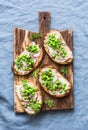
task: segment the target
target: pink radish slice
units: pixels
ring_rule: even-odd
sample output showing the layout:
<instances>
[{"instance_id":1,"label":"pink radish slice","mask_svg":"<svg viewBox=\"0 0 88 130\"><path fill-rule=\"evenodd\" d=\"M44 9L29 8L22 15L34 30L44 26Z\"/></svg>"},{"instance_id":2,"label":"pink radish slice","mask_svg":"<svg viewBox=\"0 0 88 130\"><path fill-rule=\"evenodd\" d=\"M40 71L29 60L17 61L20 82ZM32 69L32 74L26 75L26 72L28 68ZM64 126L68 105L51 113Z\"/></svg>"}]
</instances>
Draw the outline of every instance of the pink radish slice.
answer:
<instances>
[{"instance_id":1,"label":"pink radish slice","mask_svg":"<svg viewBox=\"0 0 88 130\"><path fill-rule=\"evenodd\" d=\"M40 56L40 52L39 52L35 54L34 53L33 57L36 58Z\"/></svg>"},{"instance_id":2,"label":"pink radish slice","mask_svg":"<svg viewBox=\"0 0 88 130\"><path fill-rule=\"evenodd\" d=\"M37 60L37 58L36 58L32 56L32 57L34 61L34 64Z\"/></svg>"},{"instance_id":3,"label":"pink radish slice","mask_svg":"<svg viewBox=\"0 0 88 130\"><path fill-rule=\"evenodd\" d=\"M34 58L34 62L38 61L36 60L38 59Z\"/></svg>"},{"instance_id":4,"label":"pink radish slice","mask_svg":"<svg viewBox=\"0 0 88 130\"><path fill-rule=\"evenodd\" d=\"M34 98L35 99L37 99L38 95L39 94L35 93Z\"/></svg>"}]
</instances>

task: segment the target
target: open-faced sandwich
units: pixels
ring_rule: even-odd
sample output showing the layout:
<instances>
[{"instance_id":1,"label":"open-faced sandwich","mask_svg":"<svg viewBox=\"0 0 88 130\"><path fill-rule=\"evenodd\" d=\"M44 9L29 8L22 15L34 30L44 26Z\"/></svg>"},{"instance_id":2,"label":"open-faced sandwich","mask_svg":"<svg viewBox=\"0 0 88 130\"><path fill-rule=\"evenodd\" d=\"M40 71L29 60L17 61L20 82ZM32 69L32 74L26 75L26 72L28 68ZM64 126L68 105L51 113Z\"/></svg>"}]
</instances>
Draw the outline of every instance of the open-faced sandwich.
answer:
<instances>
[{"instance_id":1,"label":"open-faced sandwich","mask_svg":"<svg viewBox=\"0 0 88 130\"><path fill-rule=\"evenodd\" d=\"M23 80L23 81L19 83L16 87L16 93L25 111L26 112L31 115L34 115L40 112L41 109L43 104L43 100L41 91L38 85L38 83L37 85L34 81L30 80Z\"/></svg>"},{"instance_id":2,"label":"open-faced sandwich","mask_svg":"<svg viewBox=\"0 0 88 130\"><path fill-rule=\"evenodd\" d=\"M55 97L60 98L65 96L68 95L71 89L71 84L57 71L54 67L50 65L47 65L45 66L40 69L39 76L39 82L44 90L49 94Z\"/></svg>"},{"instance_id":3,"label":"open-faced sandwich","mask_svg":"<svg viewBox=\"0 0 88 130\"><path fill-rule=\"evenodd\" d=\"M12 66L13 72L18 75L26 75L36 68L38 66L41 61L43 56L43 52L42 48L38 47L40 46L34 42L31 42L29 46L27 46L25 50L16 58Z\"/></svg>"},{"instance_id":4,"label":"open-faced sandwich","mask_svg":"<svg viewBox=\"0 0 88 130\"><path fill-rule=\"evenodd\" d=\"M64 40L60 32L56 30L52 30L48 33L47 33L44 39L44 47L46 51L50 57L53 61L59 64L67 64L71 62L72 62L73 58L73 55L71 51Z\"/></svg>"}]
</instances>

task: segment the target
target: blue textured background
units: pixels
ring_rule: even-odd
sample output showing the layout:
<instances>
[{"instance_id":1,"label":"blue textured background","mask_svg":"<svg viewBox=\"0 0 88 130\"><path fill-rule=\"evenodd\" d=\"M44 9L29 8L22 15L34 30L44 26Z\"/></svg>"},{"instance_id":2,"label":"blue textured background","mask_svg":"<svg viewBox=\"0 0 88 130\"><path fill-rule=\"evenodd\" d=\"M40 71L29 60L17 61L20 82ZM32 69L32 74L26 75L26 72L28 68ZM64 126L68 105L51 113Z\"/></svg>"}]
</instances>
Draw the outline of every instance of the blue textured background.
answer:
<instances>
[{"instance_id":1,"label":"blue textured background","mask_svg":"<svg viewBox=\"0 0 88 130\"><path fill-rule=\"evenodd\" d=\"M88 0L42 0L8 0L0 0L0 130L54 130L88 130ZM13 30L15 26L26 29L36 31L38 31L38 12L41 11L50 11L51 13L51 28L56 28L61 30L65 29L72 28L73 32L74 50L74 88L75 106L74 110L44 112L34 117L29 116L26 114L15 114L13 110L13 74L11 70L11 66L13 59Z\"/></svg>"}]
</instances>

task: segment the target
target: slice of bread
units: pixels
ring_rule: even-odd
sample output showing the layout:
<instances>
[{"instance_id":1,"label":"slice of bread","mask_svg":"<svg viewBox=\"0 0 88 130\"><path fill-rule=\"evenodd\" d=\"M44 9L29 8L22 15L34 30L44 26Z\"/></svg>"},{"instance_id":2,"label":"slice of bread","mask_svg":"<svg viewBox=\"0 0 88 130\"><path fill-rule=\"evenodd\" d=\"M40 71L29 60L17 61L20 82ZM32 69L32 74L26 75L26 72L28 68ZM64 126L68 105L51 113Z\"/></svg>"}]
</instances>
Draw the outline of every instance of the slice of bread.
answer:
<instances>
[{"instance_id":1,"label":"slice of bread","mask_svg":"<svg viewBox=\"0 0 88 130\"><path fill-rule=\"evenodd\" d=\"M69 94L71 89L71 83L70 85L69 81L66 80L56 69L56 68L50 65L45 65L47 66L44 66L40 69L39 74L39 82L42 87L45 91L46 92L50 95L57 98L61 98Z\"/></svg>"},{"instance_id":2,"label":"slice of bread","mask_svg":"<svg viewBox=\"0 0 88 130\"><path fill-rule=\"evenodd\" d=\"M70 49L67 45L62 36L60 32L56 30L52 30L48 33L47 33L44 39L44 47L47 53L53 61L59 64L67 64L71 63L73 59L73 55L71 50Z\"/></svg>"},{"instance_id":3,"label":"slice of bread","mask_svg":"<svg viewBox=\"0 0 88 130\"><path fill-rule=\"evenodd\" d=\"M33 71L39 64L41 62L43 55L43 51L42 47L41 47L37 44L35 42L31 42L29 46L28 47L32 46L33 45L37 45L38 49L38 52L37 53L33 53L33 51L31 54L30 50L25 49L15 60L12 65L12 69L15 74L20 75L26 75ZM18 58L23 56L26 55L26 57L30 57L30 59L28 58L27 58L30 65L30 60L31 58L32 59L34 63L33 63L31 67L28 68L30 69L24 70L20 67L20 69L15 69L17 68L16 61ZM23 68L27 66L26 62L23 60L22 62L22 66Z\"/></svg>"},{"instance_id":4,"label":"slice of bread","mask_svg":"<svg viewBox=\"0 0 88 130\"><path fill-rule=\"evenodd\" d=\"M43 102L43 97L40 89L39 86L35 81L36 80L34 80L30 78L31 79L29 79L25 81L22 82L24 83L20 82L19 81L19 85L18 83L16 87L16 92L17 96L20 101L22 106L23 106L24 111L28 113L30 115L35 115L40 112L41 108L42 110ZM26 100L25 97L25 91L29 92L28 93L28 95L26 92ZM26 86L25 88L25 84L27 84ZM28 88L26 87L29 86Z\"/></svg>"}]
</instances>

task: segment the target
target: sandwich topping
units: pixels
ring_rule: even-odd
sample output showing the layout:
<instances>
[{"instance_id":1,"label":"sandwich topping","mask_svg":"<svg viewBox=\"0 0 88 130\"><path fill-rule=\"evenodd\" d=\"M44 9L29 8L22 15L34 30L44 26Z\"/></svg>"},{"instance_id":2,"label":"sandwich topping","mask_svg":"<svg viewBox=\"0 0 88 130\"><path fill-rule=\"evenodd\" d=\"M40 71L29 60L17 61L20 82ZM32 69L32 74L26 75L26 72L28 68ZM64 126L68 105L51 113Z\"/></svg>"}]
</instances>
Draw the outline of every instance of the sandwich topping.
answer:
<instances>
[{"instance_id":1,"label":"sandwich topping","mask_svg":"<svg viewBox=\"0 0 88 130\"><path fill-rule=\"evenodd\" d=\"M57 37L55 36L58 36L54 34L50 34L47 39L47 43L49 46L50 47L54 50L54 53L52 53L52 56L57 59L59 58L59 56L59 55L64 58L67 56L67 51L66 51L64 46L62 44L61 40ZM58 57L56 57L57 55Z\"/></svg>"},{"instance_id":2,"label":"sandwich topping","mask_svg":"<svg viewBox=\"0 0 88 130\"><path fill-rule=\"evenodd\" d=\"M45 41L48 46L47 45L49 53L52 58L58 62L62 60L63 61L64 61L71 57L72 54L70 50L67 46L63 40L61 40L61 38L58 33L59 32L52 32L45 37Z\"/></svg>"},{"instance_id":3,"label":"sandwich topping","mask_svg":"<svg viewBox=\"0 0 88 130\"><path fill-rule=\"evenodd\" d=\"M14 63L15 64L15 68L17 72L23 72L31 70L36 63L37 59L38 57L39 59L40 54L40 50L38 46L38 45L35 44L35 42L32 42L32 44L28 46L24 52L20 54L22 55L18 56Z\"/></svg>"},{"instance_id":4,"label":"sandwich topping","mask_svg":"<svg viewBox=\"0 0 88 130\"><path fill-rule=\"evenodd\" d=\"M25 80L23 80L21 85L19 86L21 87L17 87L17 92L18 96L22 102L22 104L24 107L25 111L27 111L29 113L37 113L39 110L40 112L40 110L42 106L42 101L38 92L38 88L34 86L31 84L30 84Z\"/></svg>"},{"instance_id":5,"label":"sandwich topping","mask_svg":"<svg viewBox=\"0 0 88 130\"><path fill-rule=\"evenodd\" d=\"M56 73L55 69L47 68L46 68L42 69L42 71L40 73L39 81L43 87L45 87L47 90L48 91L53 95L58 94L62 94L66 93L68 89L68 84L69 86L68 82L65 81L64 78L60 77L61 76L57 73Z\"/></svg>"}]
</instances>

